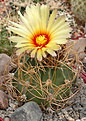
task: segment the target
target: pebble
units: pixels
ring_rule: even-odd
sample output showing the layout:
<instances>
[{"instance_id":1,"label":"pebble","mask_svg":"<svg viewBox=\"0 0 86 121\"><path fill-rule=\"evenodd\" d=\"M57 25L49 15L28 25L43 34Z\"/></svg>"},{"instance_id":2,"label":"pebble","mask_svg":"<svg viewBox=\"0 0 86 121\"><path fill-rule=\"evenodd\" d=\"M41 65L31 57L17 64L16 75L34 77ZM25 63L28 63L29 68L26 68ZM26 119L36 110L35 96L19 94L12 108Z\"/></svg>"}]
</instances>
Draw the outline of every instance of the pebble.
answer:
<instances>
[{"instance_id":1,"label":"pebble","mask_svg":"<svg viewBox=\"0 0 86 121\"><path fill-rule=\"evenodd\" d=\"M38 104L34 102L28 102L26 103L22 106L14 111L14 112L11 116L12 121L21 121L22 118L22 121L40 121L42 117L42 113L41 109L40 109Z\"/></svg>"},{"instance_id":2,"label":"pebble","mask_svg":"<svg viewBox=\"0 0 86 121\"><path fill-rule=\"evenodd\" d=\"M86 97L84 95L81 99L81 105L84 107L86 104Z\"/></svg>"},{"instance_id":3,"label":"pebble","mask_svg":"<svg viewBox=\"0 0 86 121\"><path fill-rule=\"evenodd\" d=\"M55 114L53 119L54 121L58 121L58 118L56 114Z\"/></svg>"},{"instance_id":4,"label":"pebble","mask_svg":"<svg viewBox=\"0 0 86 121\"><path fill-rule=\"evenodd\" d=\"M16 104L11 103L9 104L12 109L15 110L16 108Z\"/></svg>"},{"instance_id":5,"label":"pebble","mask_svg":"<svg viewBox=\"0 0 86 121\"><path fill-rule=\"evenodd\" d=\"M0 109L6 109L8 106L8 101L6 93L1 90L0 91Z\"/></svg>"},{"instance_id":6,"label":"pebble","mask_svg":"<svg viewBox=\"0 0 86 121\"><path fill-rule=\"evenodd\" d=\"M11 57L7 56L9 55L4 54L0 54L0 76L1 76L8 73L8 72L17 67L14 63L12 63Z\"/></svg>"},{"instance_id":7,"label":"pebble","mask_svg":"<svg viewBox=\"0 0 86 121\"><path fill-rule=\"evenodd\" d=\"M13 108L11 107L9 107L5 110L8 111L13 111Z\"/></svg>"},{"instance_id":8,"label":"pebble","mask_svg":"<svg viewBox=\"0 0 86 121\"><path fill-rule=\"evenodd\" d=\"M76 120L77 121L86 121L86 117L84 117L84 118Z\"/></svg>"},{"instance_id":9,"label":"pebble","mask_svg":"<svg viewBox=\"0 0 86 121\"><path fill-rule=\"evenodd\" d=\"M65 118L69 121L74 121L74 119L73 118L69 116L68 112L64 109L62 109L62 111L65 116Z\"/></svg>"},{"instance_id":10,"label":"pebble","mask_svg":"<svg viewBox=\"0 0 86 121\"><path fill-rule=\"evenodd\" d=\"M84 109L80 111L80 118L82 118L86 116L86 106L82 108Z\"/></svg>"},{"instance_id":11,"label":"pebble","mask_svg":"<svg viewBox=\"0 0 86 121\"><path fill-rule=\"evenodd\" d=\"M7 117L3 120L6 121L10 121L8 117Z\"/></svg>"},{"instance_id":12,"label":"pebble","mask_svg":"<svg viewBox=\"0 0 86 121\"><path fill-rule=\"evenodd\" d=\"M4 76L0 76L0 85L1 87L3 83L5 79L4 80Z\"/></svg>"}]
</instances>

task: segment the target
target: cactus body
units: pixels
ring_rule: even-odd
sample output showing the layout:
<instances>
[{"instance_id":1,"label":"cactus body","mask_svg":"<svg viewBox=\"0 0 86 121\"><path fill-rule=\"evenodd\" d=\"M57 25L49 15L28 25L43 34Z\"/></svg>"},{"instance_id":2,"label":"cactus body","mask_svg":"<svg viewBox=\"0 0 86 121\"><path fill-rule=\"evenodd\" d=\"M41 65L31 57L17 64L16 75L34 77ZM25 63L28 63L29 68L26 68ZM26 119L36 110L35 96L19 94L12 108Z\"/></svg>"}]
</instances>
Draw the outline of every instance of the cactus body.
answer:
<instances>
[{"instance_id":1,"label":"cactus body","mask_svg":"<svg viewBox=\"0 0 86 121\"><path fill-rule=\"evenodd\" d=\"M71 0L71 8L76 18L77 18L82 21L86 22L86 0Z\"/></svg>"},{"instance_id":2,"label":"cactus body","mask_svg":"<svg viewBox=\"0 0 86 121\"><path fill-rule=\"evenodd\" d=\"M14 83L13 84L16 89L21 93L20 95L26 94L27 100L31 101L35 101L36 102L40 105L46 107L50 106L54 106L56 104L64 102L64 99L66 102L66 100L69 96L71 92L71 88L74 82L75 84L76 80L76 76L71 67L70 67L64 62L65 63L58 65L60 66L55 65L44 65L42 62L41 64L35 61L34 58L31 62L31 58L27 56L28 57L25 57L24 61L20 61L23 62L24 62L22 67L19 67L17 71L15 73L15 77L19 78L18 79L18 81L13 80ZM52 63L54 64L56 62Z\"/></svg>"}]
</instances>

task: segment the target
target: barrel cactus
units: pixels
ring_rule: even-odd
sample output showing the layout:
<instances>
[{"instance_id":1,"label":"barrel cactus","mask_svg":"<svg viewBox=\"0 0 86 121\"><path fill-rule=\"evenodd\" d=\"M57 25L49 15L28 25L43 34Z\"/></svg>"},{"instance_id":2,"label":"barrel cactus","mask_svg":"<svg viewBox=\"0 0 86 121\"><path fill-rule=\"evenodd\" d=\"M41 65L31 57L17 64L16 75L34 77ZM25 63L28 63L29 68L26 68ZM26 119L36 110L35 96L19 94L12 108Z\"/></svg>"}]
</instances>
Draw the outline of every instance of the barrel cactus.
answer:
<instances>
[{"instance_id":1,"label":"barrel cactus","mask_svg":"<svg viewBox=\"0 0 86 121\"><path fill-rule=\"evenodd\" d=\"M71 8L76 18L81 21L82 24L85 23L85 28L84 33L86 33L86 0L71 0Z\"/></svg>"},{"instance_id":2,"label":"barrel cactus","mask_svg":"<svg viewBox=\"0 0 86 121\"><path fill-rule=\"evenodd\" d=\"M86 0L71 0L71 8L76 17L82 21L86 22Z\"/></svg>"},{"instance_id":3,"label":"barrel cactus","mask_svg":"<svg viewBox=\"0 0 86 121\"><path fill-rule=\"evenodd\" d=\"M12 82L12 88L16 93L14 97L21 101L22 97L25 96L25 100L27 101L31 101L32 100L36 102L43 107L47 107L50 106L54 109L57 109L62 106L63 103L70 99L72 89L72 85L76 82L77 71L76 71L72 69L72 64L76 62L76 70L78 69L78 56L73 56L74 59L70 58L69 57L69 53L70 47L73 54L77 52L73 52L73 48L68 39L67 41L67 39L69 35L69 26L68 22L65 21L65 16L63 15L56 18L57 12L55 9L50 16L49 18L49 6L47 5L41 5L37 4L37 6L33 5L30 7L26 6L26 12L24 16L19 12L18 12L22 21L18 24L11 21L10 22L13 26L14 27L11 26L10 25L8 29L16 34L20 35L18 36L12 36L9 38L12 42L16 42L18 44L15 46L19 48L16 52L18 55L18 68L15 73ZM69 43L69 47L65 45Z\"/></svg>"}]
</instances>

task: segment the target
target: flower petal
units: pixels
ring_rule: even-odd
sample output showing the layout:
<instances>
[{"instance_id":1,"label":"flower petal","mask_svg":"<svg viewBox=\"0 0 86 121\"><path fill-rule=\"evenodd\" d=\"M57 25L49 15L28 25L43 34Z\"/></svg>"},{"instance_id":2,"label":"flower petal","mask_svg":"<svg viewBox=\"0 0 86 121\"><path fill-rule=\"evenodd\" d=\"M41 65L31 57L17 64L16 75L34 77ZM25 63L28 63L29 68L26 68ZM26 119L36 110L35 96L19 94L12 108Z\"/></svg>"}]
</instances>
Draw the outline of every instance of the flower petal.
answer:
<instances>
[{"instance_id":1,"label":"flower petal","mask_svg":"<svg viewBox=\"0 0 86 121\"><path fill-rule=\"evenodd\" d=\"M67 28L67 29L64 29L59 31L55 31L54 33L51 34L51 39L53 39L59 37L59 36L63 36L64 35L66 36L66 38L69 36L69 29ZM67 35L67 36L66 35Z\"/></svg>"},{"instance_id":2,"label":"flower petal","mask_svg":"<svg viewBox=\"0 0 86 121\"><path fill-rule=\"evenodd\" d=\"M69 28L69 24L70 23L66 22L65 23L56 29L56 31L59 31L64 29L68 29L70 32Z\"/></svg>"},{"instance_id":3,"label":"flower petal","mask_svg":"<svg viewBox=\"0 0 86 121\"><path fill-rule=\"evenodd\" d=\"M37 58L40 62L42 59L42 54L41 49L38 49L37 54Z\"/></svg>"},{"instance_id":4,"label":"flower petal","mask_svg":"<svg viewBox=\"0 0 86 121\"><path fill-rule=\"evenodd\" d=\"M55 52L52 50L48 48L46 51L51 55L53 56L57 56Z\"/></svg>"},{"instance_id":5,"label":"flower petal","mask_svg":"<svg viewBox=\"0 0 86 121\"><path fill-rule=\"evenodd\" d=\"M31 52L31 58L34 58L37 50L37 48L35 49Z\"/></svg>"},{"instance_id":6,"label":"flower petal","mask_svg":"<svg viewBox=\"0 0 86 121\"><path fill-rule=\"evenodd\" d=\"M34 45L33 44L25 43L19 43L16 45L14 46L19 48L22 47L29 47L33 46L34 48Z\"/></svg>"},{"instance_id":7,"label":"flower petal","mask_svg":"<svg viewBox=\"0 0 86 121\"><path fill-rule=\"evenodd\" d=\"M23 47L25 48L18 49L16 52L17 55L19 55L29 49L29 47Z\"/></svg>"},{"instance_id":8,"label":"flower petal","mask_svg":"<svg viewBox=\"0 0 86 121\"><path fill-rule=\"evenodd\" d=\"M42 55L45 59L46 56L46 53L45 52L47 48L44 48L43 46L42 51Z\"/></svg>"},{"instance_id":9,"label":"flower petal","mask_svg":"<svg viewBox=\"0 0 86 121\"><path fill-rule=\"evenodd\" d=\"M50 43L46 45L46 47L51 49L52 50L56 50L56 51L60 49L60 46L55 43L55 44Z\"/></svg>"},{"instance_id":10,"label":"flower petal","mask_svg":"<svg viewBox=\"0 0 86 121\"><path fill-rule=\"evenodd\" d=\"M52 26L54 21L55 21L55 19L57 12L58 11L54 10L51 15L49 19L48 26L47 27L47 31L49 31L51 27Z\"/></svg>"},{"instance_id":11,"label":"flower petal","mask_svg":"<svg viewBox=\"0 0 86 121\"><path fill-rule=\"evenodd\" d=\"M60 38L56 37L58 38L52 39L54 40L50 42L51 44L55 43L60 44L66 44L67 42L66 38Z\"/></svg>"},{"instance_id":12,"label":"flower petal","mask_svg":"<svg viewBox=\"0 0 86 121\"><path fill-rule=\"evenodd\" d=\"M31 41L28 39L17 36L12 36L8 38L10 39L10 41L18 43L22 43L29 42Z\"/></svg>"},{"instance_id":13,"label":"flower petal","mask_svg":"<svg viewBox=\"0 0 86 121\"><path fill-rule=\"evenodd\" d=\"M40 7L40 5L34 6L32 5L30 9L27 5L26 10L27 18L33 31L34 31L34 33L35 35L38 31L40 33L41 20L39 11ZM29 13L30 11L30 15Z\"/></svg>"},{"instance_id":14,"label":"flower petal","mask_svg":"<svg viewBox=\"0 0 86 121\"><path fill-rule=\"evenodd\" d=\"M8 30L10 30L16 34L17 34L25 38L29 37L28 36L28 34L26 34L23 30L10 26L9 26Z\"/></svg>"},{"instance_id":15,"label":"flower petal","mask_svg":"<svg viewBox=\"0 0 86 121\"><path fill-rule=\"evenodd\" d=\"M18 15L19 14L21 19L24 24L29 30L33 35L34 33L34 32L31 26L30 25L29 21L19 12L21 11L18 11Z\"/></svg>"},{"instance_id":16,"label":"flower petal","mask_svg":"<svg viewBox=\"0 0 86 121\"><path fill-rule=\"evenodd\" d=\"M57 29L58 27L62 26L65 22L65 15L63 15L58 18L57 19L49 31L49 33L51 33Z\"/></svg>"},{"instance_id":17,"label":"flower petal","mask_svg":"<svg viewBox=\"0 0 86 121\"><path fill-rule=\"evenodd\" d=\"M11 21L8 21L16 27L23 30L24 31L28 34L30 35L31 34L29 30L22 24L21 25Z\"/></svg>"},{"instance_id":18,"label":"flower petal","mask_svg":"<svg viewBox=\"0 0 86 121\"><path fill-rule=\"evenodd\" d=\"M47 26L47 22L49 15L49 6L47 5L43 5L43 3L40 9L41 9L41 32L45 32Z\"/></svg>"}]
</instances>

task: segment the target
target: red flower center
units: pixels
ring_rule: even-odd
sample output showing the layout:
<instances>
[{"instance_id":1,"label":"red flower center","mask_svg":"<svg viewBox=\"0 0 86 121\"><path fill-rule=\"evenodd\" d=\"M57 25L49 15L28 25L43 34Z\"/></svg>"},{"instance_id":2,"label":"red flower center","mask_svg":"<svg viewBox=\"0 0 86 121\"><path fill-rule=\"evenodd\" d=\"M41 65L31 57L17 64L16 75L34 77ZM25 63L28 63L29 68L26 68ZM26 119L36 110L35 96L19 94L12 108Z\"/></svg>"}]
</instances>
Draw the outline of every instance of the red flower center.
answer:
<instances>
[{"instance_id":1,"label":"red flower center","mask_svg":"<svg viewBox=\"0 0 86 121\"><path fill-rule=\"evenodd\" d=\"M40 34L35 36L34 36L33 40L32 38L34 45L35 43L36 47L42 47L46 46L49 42L50 41L50 37L46 34Z\"/></svg>"}]
</instances>

